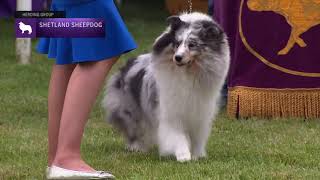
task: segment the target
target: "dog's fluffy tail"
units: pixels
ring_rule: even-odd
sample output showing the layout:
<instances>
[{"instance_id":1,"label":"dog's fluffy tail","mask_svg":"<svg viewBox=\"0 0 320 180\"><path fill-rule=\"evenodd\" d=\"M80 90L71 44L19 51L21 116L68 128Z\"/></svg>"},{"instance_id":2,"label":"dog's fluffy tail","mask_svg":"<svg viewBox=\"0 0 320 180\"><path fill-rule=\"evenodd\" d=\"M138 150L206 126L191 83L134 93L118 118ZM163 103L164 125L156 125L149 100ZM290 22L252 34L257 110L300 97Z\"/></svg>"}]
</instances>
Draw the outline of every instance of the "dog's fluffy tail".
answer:
<instances>
[{"instance_id":1,"label":"dog's fluffy tail","mask_svg":"<svg viewBox=\"0 0 320 180\"><path fill-rule=\"evenodd\" d=\"M137 141L144 135L143 124L143 117L142 102L141 98L144 81L146 70L147 65L142 62L140 58L129 59L125 66L121 68L119 72L112 76L107 85L105 97L102 104L107 113L107 122L108 122L117 129L124 134L129 144L135 143Z\"/></svg>"},{"instance_id":2,"label":"dog's fluffy tail","mask_svg":"<svg viewBox=\"0 0 320 180\"><path fill-rule=\"evenodd\" d=\"M152 56L149 54L145 54L133 59L130 59L125 66L120 69L120 71L113 75L108 82L106 90L106 94L103 100L102 104L107 113L107 121L124 135L127 141L128 148L132 150L147 151L154 142L154 127L156 127L155 115L153 114L158 104L157 97L156 85L152 75L149 73L148 69Z\"/></svg>"}]
</instances>

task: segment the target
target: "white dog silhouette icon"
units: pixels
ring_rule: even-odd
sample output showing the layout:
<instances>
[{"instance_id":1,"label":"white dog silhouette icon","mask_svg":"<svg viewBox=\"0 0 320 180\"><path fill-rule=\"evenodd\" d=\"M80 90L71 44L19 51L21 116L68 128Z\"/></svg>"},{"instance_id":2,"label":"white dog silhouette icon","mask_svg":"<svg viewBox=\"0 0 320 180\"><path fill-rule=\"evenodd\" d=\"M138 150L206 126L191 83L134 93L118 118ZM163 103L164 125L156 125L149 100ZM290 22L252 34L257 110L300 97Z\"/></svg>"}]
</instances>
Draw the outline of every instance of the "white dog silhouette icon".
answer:
<instances>
[{"instance_id":1,"label":"white dog silhouette icon","mask_svg":"<svg viewBox=\"0 0 320 180\"><path fill-rule=\"evenodd\" d=\"M24 32L28 31L29 36L31 33L32 35L32 27L29 25L22 23L24 22L19 22L19 28L22 32L23 35L24 33Z\"/></svg>"}]
</instances>

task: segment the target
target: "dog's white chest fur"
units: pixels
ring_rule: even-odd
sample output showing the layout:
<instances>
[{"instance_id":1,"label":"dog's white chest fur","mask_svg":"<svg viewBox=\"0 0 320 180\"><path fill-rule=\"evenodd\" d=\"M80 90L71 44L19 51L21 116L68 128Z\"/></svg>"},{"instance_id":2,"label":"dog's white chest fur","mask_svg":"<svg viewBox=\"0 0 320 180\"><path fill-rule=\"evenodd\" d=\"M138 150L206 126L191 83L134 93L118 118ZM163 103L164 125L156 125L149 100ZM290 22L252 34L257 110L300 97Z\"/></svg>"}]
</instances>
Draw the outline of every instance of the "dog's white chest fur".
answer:
<instances>
[{"instance_id":1,"label":"dog's white chest fur","mask_svg":"<svg viewBox=\"0 0 320 180\"><path fill-rule=\"evenodd\" d=\"M174 109L176 116L181 118L180 120L187 124L190 119L191 126L194 122L196 117L201 117L202 111L206 111L205 107L209 106L212 107L214 102L215 96L212 91L214 91L214 87L210 88L206 87L207 88L202 87L197 78L192 74L188 74L184 69L177 67L171 67L169 68L165 67L161 68L157 67L154 71L154 75L159 89L159 95L160 107L161 111L167 111ZM163 112L161 113L167 114L167 112ZM201 121L201 118L198 119Z\"/></svg>"},{"instance_id":2,"label":"dog's white chest fur","mask_svg":"<svg viewBox=\"0 0 320 180\"><path fill-rule=\"evenodd\" d=\"M159 100L158 119L159 123L158 132L158 142L161 154L174 154L180 162L189 160L193 157L195 159L205 156L205 144L210 133L212 119L218 108L217 101L219 89L215 89L213 85L210 87L204 87L198 80L195 74L188 74L185 68L183 68L167 65L160 66L156 65L152 70L157 84L159 96Z\"/></svg>"}]
</instances>

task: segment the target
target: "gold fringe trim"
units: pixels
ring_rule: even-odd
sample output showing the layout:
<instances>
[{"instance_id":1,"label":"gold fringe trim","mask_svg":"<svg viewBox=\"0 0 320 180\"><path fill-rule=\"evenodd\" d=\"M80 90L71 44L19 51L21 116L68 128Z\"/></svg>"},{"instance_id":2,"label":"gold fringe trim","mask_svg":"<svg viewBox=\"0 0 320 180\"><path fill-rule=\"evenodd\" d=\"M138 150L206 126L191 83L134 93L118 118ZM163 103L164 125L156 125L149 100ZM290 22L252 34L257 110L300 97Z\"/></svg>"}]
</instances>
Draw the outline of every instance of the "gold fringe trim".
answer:
<instances>
[{"instance_id":1,"label":"gold fringe trim","mask_svg":"<svg viewBox=\"0 0 320 180\"><path fill-rule=\"evenodd\" d=\"M245 118L249 117L272 118L286 118L293 117L311 119L316 118L320 118L320 88L314 89L271 89L243 87L235 87L229 88L228 97L228 108L227 106L228 115L233 118Z\"/></svg>"}]
</instances>

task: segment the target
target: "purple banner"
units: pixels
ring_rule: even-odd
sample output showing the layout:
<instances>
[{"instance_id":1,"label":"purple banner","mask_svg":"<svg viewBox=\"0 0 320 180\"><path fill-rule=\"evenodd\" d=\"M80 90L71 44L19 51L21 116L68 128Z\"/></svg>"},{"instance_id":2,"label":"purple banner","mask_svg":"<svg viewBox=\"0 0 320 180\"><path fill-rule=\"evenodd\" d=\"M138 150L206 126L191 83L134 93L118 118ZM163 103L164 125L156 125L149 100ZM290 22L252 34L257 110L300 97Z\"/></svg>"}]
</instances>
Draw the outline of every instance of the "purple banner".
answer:
<instances>
[{"instance_id":1,"label":"purple banner","mask_svg":"<svg viewBox=\"0 0 320 180\"><path fill-rule=\"evenodd\" d=\"M221 0L215 0L215 16L228 35L232 53L231 65L229 73L228 86L229 86L228 97L228 113L230 117L243 118L253 117L266 118L286 118L297 117L305 119L315 119L320 117L320 53L319 49L320 45L320 0L303 1L293 0L239 0L235 1Z\"/></svg>"},{"instance_id":2,"label":"purple banner","mask_svg":"<svg viewBox=\"0 0 320 180\"><path fill-rule=\"evenodd\" d=\"M286 5L293 1L287 0L283 0L283 4L279 3L274 3L270 0L241 0L237 1L215 0L215 16L217 20L223 27L229 37L232 53L232 59L228 85L232 87L240 86L262 88L278 88L282 89L289 88L320 88L320 65L319 61L320 53L319 49L320 45L320 11L316 10L320 8L320 2L309 3L302 1L294 1L292 7L288 10ZM288 14L288 16L280 15L282 14Z\"/></svg>"},{"instance_id":3,"label":"purple banner","mask_svg":"<svg viewBox=\"0 0 320 180\"><path fill-rule=\"evenodd\" d=\"M47 18L41 19L33 18L35 19L27 18L18 18L15 20L16 34L16 38L29 38L42 37L65 38L69 38L92 37L105 37L105 24L104 19L94 18Z\"/></svg>"}]
</instances>

